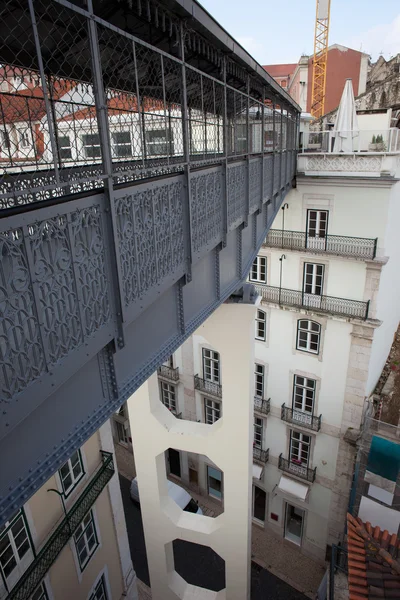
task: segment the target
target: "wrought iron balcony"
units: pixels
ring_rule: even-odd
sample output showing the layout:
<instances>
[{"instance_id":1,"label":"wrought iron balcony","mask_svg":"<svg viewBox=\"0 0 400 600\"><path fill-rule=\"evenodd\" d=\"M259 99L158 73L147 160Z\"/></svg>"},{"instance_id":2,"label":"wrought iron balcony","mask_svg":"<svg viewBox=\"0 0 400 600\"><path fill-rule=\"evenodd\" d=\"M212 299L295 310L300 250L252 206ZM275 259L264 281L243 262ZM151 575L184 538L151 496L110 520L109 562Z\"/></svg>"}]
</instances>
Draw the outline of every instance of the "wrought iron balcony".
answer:
<instances>
[{"instance_id":1,"label":"wrought iron balcony","mask_svg":"<svg viewBox=\"0 0 400 600\"><path fill-rule=\"evenodd\" d=\"M102 462L89 480L84 490L58 526L52 534L9 594L6 600L25 600L31 596L74 533L80 523L95 502L102 491L110 480L114 473L113 454L106 452L102 452Z\"/></svg>"},{"instance_id":2,"label":"wrought iron balcony","mask_svg":"<svg viewBox=\"0 0 400 600\"><path fill-rule=\"evenodd\" d=\"M304 427L314 431L320 431L322 415L320 415L317 417L310 414L306 412L293 409L289 407L286 407L284 402L281 408L281 419L286 422Z\"/></svg>"},{"instance_id":3,"label":"wrought iron balcony","mask_svg":"<svg viewBox=\"0 0 400 600\"><path fill-rule=\"evenodd\" d=\"M265 414L269 414L270 413L270 409L271 399L263 399L259 397L255 396L254 397L254 410L261 413Z\"/></svg>"},{"instance_id":4,"label":"wrought iron balcony","mask_svg":"<svg viewBox=\"0 0 400 600\"><path fill-rule=\"evenodd\" d=\"M256 289L265 302L269 302L281 305L308 309L317 312L330 313L342 316L366 320L368 316L370 301L367 302L329 296L306 293L301 291L282 288L276 286L262 285L256 285Z\"/></svg>"},{"instance_id":5,"label":"wrought iron balcony","mask_svg":"<svg viewBox=\"0 0 400 600\"><path fill-rule=\"evenodd\" d=\"M256 461L264 464L268 462L269 458L269 448L264 450L264 449L257 447L253 446L253 459Z\"/></svg>"},{"instance_id":6,"label":"wrought iron balcony","mask_svg":"<svg viewBox=\"0 0 400 600\"><path fill-rule=\"evenodd\" d=\"M212 382L202 378L195 374L194 379L194 387L198 390L207 394L218 398L222 398L222 387L219 383Z\"/></svg>"},{"instance_id":7,"label":"wrought iron balcony","mask_svg":"<svg viewBox=\"0 0 400 600\"><path fill-rule=\"evenodd\" d=\"M282 454L280 454L279 459L278 468L287 473L294 475L311 483L315 482L316 472L317 468L312 469L303 464L299 463L283 458Z\"/></svg>"},{"instance_id":8,"label":"wrought iron balcony","mask_svg":"<svg viewBox=\"0 0 400 600\"><path fill-rule=\"evenodd\" d=\"M329 234L322 238L309 237L306 232L286 230L271 229L268 234L264 244L265 247L279 248L291 250L299 250L314 253L325 253L334 255L351 257L370 260L374 259L376 255L377 243L377 239L331 235Z\"/></svg>"},{"instance_id":9,"label":"wrought iron balcony","mask_svg":"<svg viewBox=\"0 0 400 600\"><path fill-rule=\"evenodd\" d=\"M179 367L173 368L166 365L161 365L158 369L158 375L163 378L175 382L179 380Z\"/></svg>"}]
</instances>

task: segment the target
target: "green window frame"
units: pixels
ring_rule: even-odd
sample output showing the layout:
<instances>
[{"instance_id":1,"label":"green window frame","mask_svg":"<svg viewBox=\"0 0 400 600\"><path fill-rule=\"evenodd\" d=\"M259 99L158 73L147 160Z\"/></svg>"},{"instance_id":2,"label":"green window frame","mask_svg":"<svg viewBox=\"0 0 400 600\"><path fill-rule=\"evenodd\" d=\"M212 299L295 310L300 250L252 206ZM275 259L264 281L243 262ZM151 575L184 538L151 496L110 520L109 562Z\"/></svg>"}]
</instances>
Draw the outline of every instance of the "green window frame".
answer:
<instances>
[{"instance_id":1,"label":"green window frame","mask_svg":"<svg viewBox=\"0 0 400 600\"><path fill-rule=\"evenodd\" d=\"M46 587L44 581L42 581L40 585L37 587L35 591L30 598L30 600L48 600L48 596Z\"/></svg>"},{"instance_id":2,"label":"green window frame","mask_svg":"<svg viewBox=\"0 0 400 600\"><path fill-rule=\"evenodd\" d=\"M108 598L105 581L104 576L105 575L102 575L96 585L93 591L90 595L88 599L89 600L108 600Z\"/></svg>"},{"instance_id":3,"label":"green window frame","mask_svg":"<svg viewBox=\"0 0 400 600\"><path fill-rule=\"evenodd\" d=\"M74 535L74 540L79 563L82 572L99 545L95 522L92 510L90 510L86 515L79 525Z\"/></svg>"}]
</instances>

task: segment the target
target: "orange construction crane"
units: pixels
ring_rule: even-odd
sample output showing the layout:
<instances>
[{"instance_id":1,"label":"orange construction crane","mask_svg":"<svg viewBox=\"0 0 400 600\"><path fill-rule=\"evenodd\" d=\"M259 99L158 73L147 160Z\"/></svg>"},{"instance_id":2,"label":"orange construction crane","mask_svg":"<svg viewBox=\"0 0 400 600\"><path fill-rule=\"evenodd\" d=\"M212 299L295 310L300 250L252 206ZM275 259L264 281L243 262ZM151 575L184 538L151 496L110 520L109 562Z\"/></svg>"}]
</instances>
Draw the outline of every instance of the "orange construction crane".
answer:
<instances>
[{"instance_id":1,"label":"orange construction crane","mask_svg":"<svg viewBox=\"0 0 400 600\"><path fill-rule=\"evenodd\" d=\"M316 7L316 17L314 47L313 69L312 88L311 113L316 119L324 115L325 94L326 86L327 63L328 53L328 40L330 13L330 0L317 0Z\"/></svg>"}]
</instances>

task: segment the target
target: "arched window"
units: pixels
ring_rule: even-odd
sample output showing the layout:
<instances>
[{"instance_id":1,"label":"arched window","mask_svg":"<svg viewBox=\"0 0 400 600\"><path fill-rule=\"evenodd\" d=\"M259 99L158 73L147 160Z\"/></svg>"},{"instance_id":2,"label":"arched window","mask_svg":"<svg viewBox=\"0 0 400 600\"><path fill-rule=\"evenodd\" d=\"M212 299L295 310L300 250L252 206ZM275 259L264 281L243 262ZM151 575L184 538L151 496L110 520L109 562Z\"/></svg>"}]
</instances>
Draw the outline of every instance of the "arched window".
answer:
<instances>
[{"instance_id":1,"label":"arched window","mask_svg":"<svg viewBox=\"0 0 400 600\"><path fill-rule=\"evenodd\" d=\"M264 311L257 309L257 312L255 326L255 338L258 340L266 341L266 314Z\"/></svg>"},{"instance_id":2,"label":"arched window","mask_svg":"<svg viewBox=\"0 0 400 600\"><path fill-rule=\"evenodd\" d=\"M302 319L298 320L297 333L297 340L296 349L316 354L320 353L319 352L321 330L321 326L319 323L309 320Z\"/></svg>"}]
</instances>

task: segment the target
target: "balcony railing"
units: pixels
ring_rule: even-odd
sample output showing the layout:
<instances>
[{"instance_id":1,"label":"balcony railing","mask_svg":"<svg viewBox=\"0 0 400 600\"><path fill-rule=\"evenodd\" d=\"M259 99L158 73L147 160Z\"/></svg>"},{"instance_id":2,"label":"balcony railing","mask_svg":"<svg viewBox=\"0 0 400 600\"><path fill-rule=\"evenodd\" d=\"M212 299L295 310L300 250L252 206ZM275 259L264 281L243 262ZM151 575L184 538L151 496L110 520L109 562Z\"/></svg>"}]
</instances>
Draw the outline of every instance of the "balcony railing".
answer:
<instances>
[{"instance_id":1,"label":"balcony railing","mask_svg":"<svg viewBox=\"0 0 400 600\"><path fill-rule=\"evenodd\" d=\"M218 398L222 398L222 387L220 384L206 380L202 378L195 374L194 379L194 385L195 389Z\"/></svg>"},{"instance_id":2,"label":"balcony railing","mask_svg":"<svg viewBox=\"0 0 400 600\"><path fill-rule=\"evenodd\" d=\"M158 374L159 376L169 380L175 382L179 380L179 367L173 368L166 365L161 365L158 369Z\"/></svg>"},{"instance_id":3,"label":"balcony railing","mask_svg":"<svg viewBox=\"0 0 400 600\"><path fill-rule=\"evenodd\" d=\"M400 152L400 130L396 128L381 130L362 130L342 132L341 139L334 130L314 132L304 132L301 147L301 152L314 153L330 153L334 154L343 153L375 153ZM343 138L343 134L347 134L347 138Z\"/></svg>"},{"instance_id":4,"label":"balcony railing","mask_svg":"<svg viewBox=\"0 0 400 600\"><path fill-rule=\"evenodd\" d=\"M306 412L293 409L289 407L286 407L284 402L281 408L281 419L286 422L304 427L310 429L314 431L319 431L321 427L321 423L322 415L314 416Z\"/></svg>"},{"instance_id":5,"label":"balcony railing","mask_svg":"<svg viewBox=\"0 0 400 600\"><path fill-rule=\"evenodd\" d=\"M302 464L283 458L282 454L280 454L279 459L278 468L287 473L294 475L311 483L315 482L316 472L316 467L312 469Z\"/></svg>"},{"instance_id":6,"label":"balcony railing","mask_svg":"<svg viewBox=\"0 0 400 600\"><path fill-rule=\"evenodd\" d=\"M264 449L257 447L253 446L253 459L264 464L268 462L269 458L269 448L264 450Z\"/></svg>"},{"instance_id":7,"label":"balcony railing","mask_svg":"<svg viewBox=\"0 0 400 600\"><path fill-rule=\"evenodd\" d=\"M102 462L92 476L82 493L71 508L27 569L10 593L6 600L25 600L31 596L74 533L78 526L95 502L113 475L114 471L113 454L106 452L102 452Z\"/></svg>"},{"instance_id":8,"label":"balcony railing","mask_svg":"<svg viewBox=\"0 0 400 600\"><path fill-rule=\"evenodd\" d=\"M270 409L271 399L263 399L259 397L255 396L254 397L254 410L261 413L265 414L269 414L270 413Z\"/></svg>"},{"instance_id":9,"label":"balcony railing","mask_svg":"<svg viewBox=\"0 0 400 600\"><path fill-rule=\"evenodd\" d=\"M320 238L310 237L306 232L285 230L271 229L268 234L264 246L292 250L298 250L316 253L323 253L371 260L375 258L377 246L377 239L332 235L328 235L324 238Z\"/></svg>"},{"instance_id":10,"label":"balcony railing","mask_svg":"<svg viewBox=\"0 0 400 600\"><path fill-rule=\"evenodd\" d=\"M256 285L256 289L262 297L264 301L294 307L304 308L319 312L330 313L342 316L362 319L364 320L368 318L369 306L369 302L360 301L321 295L307 293L297 290L293 290L265 285Z\"/></svg>"}]
</instances>

